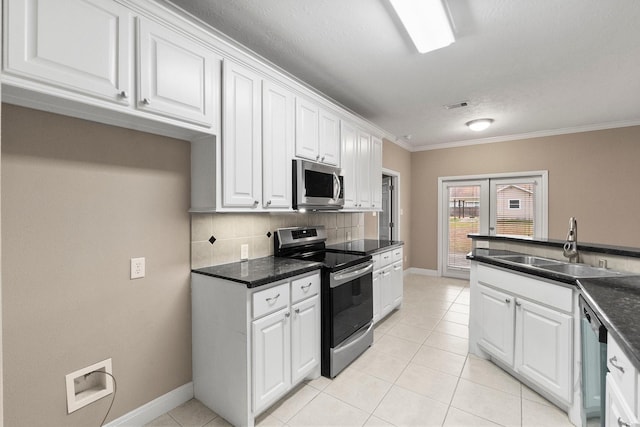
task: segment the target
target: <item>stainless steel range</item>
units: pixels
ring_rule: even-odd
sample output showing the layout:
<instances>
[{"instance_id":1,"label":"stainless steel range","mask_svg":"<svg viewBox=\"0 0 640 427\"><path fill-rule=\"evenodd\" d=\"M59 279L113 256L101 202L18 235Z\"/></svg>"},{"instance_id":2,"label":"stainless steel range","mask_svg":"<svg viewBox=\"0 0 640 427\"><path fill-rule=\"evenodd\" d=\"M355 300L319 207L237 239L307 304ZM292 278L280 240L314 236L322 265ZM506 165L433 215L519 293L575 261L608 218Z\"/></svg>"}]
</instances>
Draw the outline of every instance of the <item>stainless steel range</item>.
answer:
<instances>
[{"instance_id":1,"label":"stainless steel range","mask_svg":"<svg viewBox=\"0 0 640 427\"><path fill-rule=\"evenodd\" d=\"M321 370L323 376L333 378L351 363L373 343L373 301L372 278L373 263L371 255L357 255L345 253L325 251L326 231L323 226L284 228L276 230L274 241L274 256L317 261L323 263L321 292L322 342L322 357Z\"/></svg>"}]
</instances>

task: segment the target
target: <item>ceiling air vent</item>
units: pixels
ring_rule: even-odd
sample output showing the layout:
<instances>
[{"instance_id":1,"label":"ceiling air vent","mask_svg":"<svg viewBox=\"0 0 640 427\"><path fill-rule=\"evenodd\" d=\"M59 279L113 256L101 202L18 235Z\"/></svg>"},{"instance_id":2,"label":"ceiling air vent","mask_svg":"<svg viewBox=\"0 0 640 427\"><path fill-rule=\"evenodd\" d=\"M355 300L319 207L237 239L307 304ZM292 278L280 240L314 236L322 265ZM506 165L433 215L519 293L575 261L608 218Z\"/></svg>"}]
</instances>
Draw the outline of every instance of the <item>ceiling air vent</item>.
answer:
<instances>
[{"instance_id":1,"label":"ceiling air vent","mask_svg":"<svg viewBox=\"0 0 640 427\"><path fill-rule=\"evenodd\" d=\"M456 104L445 105L444 108L448 110L460 108L469 106L468 105L468 101L462 101L464 102L454 103Z\"/></svg>"}]
</instances>

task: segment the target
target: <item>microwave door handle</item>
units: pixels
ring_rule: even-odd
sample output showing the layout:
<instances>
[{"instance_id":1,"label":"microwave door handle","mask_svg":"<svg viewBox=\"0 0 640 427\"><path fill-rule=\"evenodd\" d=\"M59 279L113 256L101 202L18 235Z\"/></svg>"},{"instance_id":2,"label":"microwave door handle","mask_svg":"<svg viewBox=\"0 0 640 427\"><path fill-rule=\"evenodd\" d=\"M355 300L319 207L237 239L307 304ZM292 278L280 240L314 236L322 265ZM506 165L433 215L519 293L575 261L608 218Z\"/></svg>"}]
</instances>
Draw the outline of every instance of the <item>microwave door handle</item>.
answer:
<instances>
[{"instance_id":1,"label":"microwave door handle","mask_svg":"<svg viewBox=\"0 0 640 427\"><path fill-rule=\"evenodd\" d=\"M341 187L339 178L337 174L338 173L333 172L334 182L335 182L334 189L334 198L336 201L339 197L341 191Z\"/></svg>"}]
</instances>

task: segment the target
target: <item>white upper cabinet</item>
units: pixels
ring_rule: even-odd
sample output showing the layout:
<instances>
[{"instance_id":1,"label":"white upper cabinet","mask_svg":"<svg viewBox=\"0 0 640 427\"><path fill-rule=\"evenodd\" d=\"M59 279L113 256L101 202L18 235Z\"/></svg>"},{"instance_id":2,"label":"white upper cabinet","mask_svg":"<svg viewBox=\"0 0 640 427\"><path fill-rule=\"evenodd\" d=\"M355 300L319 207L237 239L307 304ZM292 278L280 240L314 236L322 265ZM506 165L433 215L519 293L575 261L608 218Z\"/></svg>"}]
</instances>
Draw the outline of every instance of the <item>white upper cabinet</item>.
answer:
<instances>
[{"instance_id":1,"label":"white upper cabinet","mask_svg":"<svg viewBox=\"0 0 640 427\"><path fill-rule=\"evenodd\" d=\"M320 157L318 149L319 145L319 108L314 104L302 98L297 97L296 100L296 112L295 149L295 156L314 161L318 161Z\"/></svg>"},{"instance_id":2,"label":"white upper cabinet","mask_svg":"<svg viewBox=\"0 0 640 427\"><path fill-rule=\"evenodd\" d=\"M356 204L358 208L371 208L371 177L370 148L371 142L370 135L362 130L357 130L357 141L358 149L356 174L357 172L357 196L358 200Z\"/></svg>"},{"instance_id":3,"label":"white upper cabinet","mask_svg":"<svg viewBox=\"0 0 640 427\"><path fill-rule=\"evenodd\" d=\"M371 196L371 207L375 210L382 210L382 153L383 143L380 138L373 136L371 138L371 151L370 155L371 161L370 165L371 169L370 171L371 177L370 176Z\"/></svg>"},{"instance_id":4,"label":"white upper cabinet","mask_svg":"<svg viewBox=\"0 0 640 427\"><path fill-rule=\"evenodd\" d=\"M6 26L4 72L44 83L49 85L117 104L129 105L131 101L130 62L130 11L116 2L93 0L5 0Z\"/></svg>"},{"instance_id":5,"label":"white upper cabinet","mask_svg":"<svg viewBox=\"0 0 640 427\"><path fill-rule=\"evenodd\" d=\"M295 117L294 97L291 92L279 86L265 80L263 84L262 95L262 141L263 191L262 196L264 208L269 209L281 208L286 209L291 207L292 177L292 152L294 140L294 123Z\"/></svg>"},{"instance_id":6,"label":"white upper cabinet","mask_svg":"<svg viewBox=\"0 0 640 427\"><path fill-rule=\"evenodd\" d=\"M340 119L335 115L325 110L320 109L319 122L319 162L335 166L340 166Z\"/></svg>"},{"instance_id":7,"label":"white upper cabinet","mask_svg":"<svg viewBox=\"0 0 640 427\"><path fill-rule=\"evenodd\" d=\"M262 168L261 145L261 79L259 75L245 67L230 61L225 61L223 76L224 87L223 96L222 180L223 188L223 206L228 207L259 207L261 199Z\"/></svg>"},{"instance_id":8,"label":"white upper cabinet","mask_svg":"<svg viewBox=\"0 0 640 427\"><path fill-rule=\"evenodd\" d=\"M342 142L341 146L342 156L342 169L344 193L344 208L355 208L357 203L357 146L358 148L356 128L348 122L342 120L341 129L341 136Z\"/></svg>"},{"instance_id":9,"label":"white upper cabinet","mask_svg":"<svg viewBox=\"0 0 640 427\"><path fill-rule=\"evenodd\" d=\"M337 116L326 110L322 109L315 104L303 98L296 97L296 110L295 153L296 157L334 166L340 166L340 120Z\"/></svg>"},{"instance_id":10,"label":"white upper cabinet","mask_svg":"<svg viewBox=\"0 0 640 427\"><path fill-rule=\"evenodd\" d=\"M177 118L197 124L211 127L217 122L216 118L219 113L219 107L213 100L219 100L219 86L214 82L219 82L221 59L210 51L194 41L150 20L139 18L138 23L138 46L139 56L138 79L138 100L137 107L143 110L173 118Z\"/></svg>"}]
</instances>

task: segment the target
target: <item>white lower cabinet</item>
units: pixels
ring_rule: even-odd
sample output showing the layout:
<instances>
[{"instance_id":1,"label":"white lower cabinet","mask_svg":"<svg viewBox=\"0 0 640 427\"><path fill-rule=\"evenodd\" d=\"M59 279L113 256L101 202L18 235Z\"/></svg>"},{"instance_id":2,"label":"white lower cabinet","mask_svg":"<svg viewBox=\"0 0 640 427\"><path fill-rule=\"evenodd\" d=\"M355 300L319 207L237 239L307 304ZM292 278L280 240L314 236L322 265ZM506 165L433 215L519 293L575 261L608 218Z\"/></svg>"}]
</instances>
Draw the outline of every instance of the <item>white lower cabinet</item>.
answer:
<instances>
[{"instance_id":1,"label":"white lower cabinet","mask_svg":"<svg viewBox=\"0 0 640 427\"><path fill-rule=\"evenodd\" d=\"M402 260L402 247L373 255L374 266L373 277L373 320L375 324L401 305L403 297L403 269L401 261L393 263L394 255Z\"/></svg>"},{"instance_id":2,"label":"white lower cabinet","mask_svg":"<svg viewBox=\"0 0 640 427\"><path fill-rule=\"evenodd\" d=\"M573 355L573 338L572 289L563 286L484 266L477 266L476 279L471 280L472 294L472 304L470 320L470 345L472 349L477 346L517 374L533 383L565 404L572 403Z\"/></svg>"},{"instance_id":3,"label":"white lower cabinet","mask_svg":"<svg viewBox=\"0 0 640 427\"><path fill-rule=\"evenodd\" d=\"M607 357L606 392L605 421L605 425L616 427L639 426L638 412L640 408L636 408L638 392L638 372L633 364L623 351L621 347L612 335L609 333L607 343Z\"/></svg>"},{"instance_id":4,"label":"white lower cabinet","mask_svg":"<svg viewBox=\"0 0 640 427\"><path fill-rule=\"evenodd\" d=\"M317 378L320 374L320 274L316 271L253 289L247 288L242 284L196 273L192 273L192 304L193 376L195 397L211 409L233 424L239 426L253 426L256 417L306 378Z\"/></svg>"}]
</instances>

